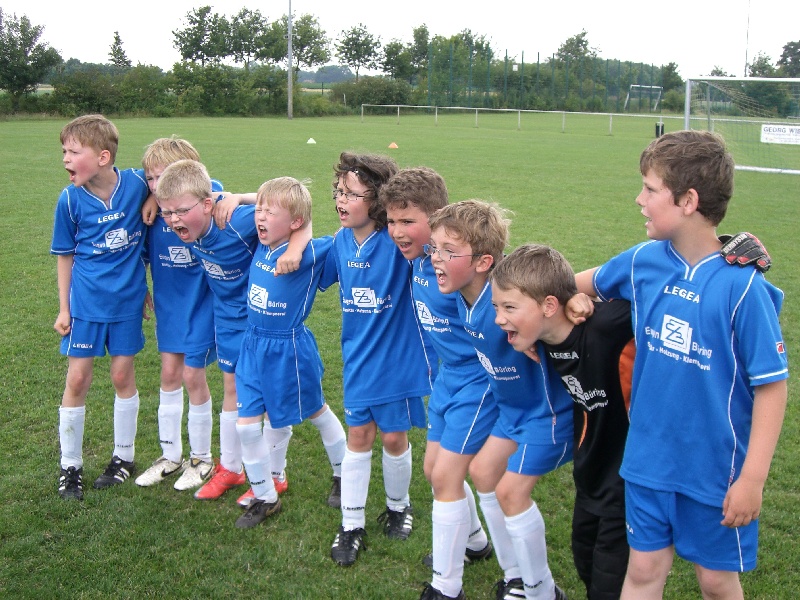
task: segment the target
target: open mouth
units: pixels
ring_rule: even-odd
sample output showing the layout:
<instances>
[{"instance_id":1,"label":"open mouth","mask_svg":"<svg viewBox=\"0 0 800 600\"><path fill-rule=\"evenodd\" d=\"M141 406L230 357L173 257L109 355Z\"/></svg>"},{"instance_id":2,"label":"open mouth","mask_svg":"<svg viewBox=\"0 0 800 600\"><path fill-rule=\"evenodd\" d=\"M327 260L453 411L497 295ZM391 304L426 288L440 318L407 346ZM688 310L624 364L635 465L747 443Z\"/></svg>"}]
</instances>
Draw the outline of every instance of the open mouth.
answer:
<instances>
[{"instance_id":1,"label":"open mouth","mask_svg":"<svg viewBox=\"0 0 800 600\"><path fill-rule=\"evenodd\" d=\"M68 172L70 181L74 181L75 179L76 173L74 170L67 168L66 171Z\"/></svg>"},{"instance_id":2,"label":"open mouth","mask_svg":"<svg viewBox=\"0 0 800 600\"><path fill-rule=\"evenodd\" d=\"M337 205L336 209L339 215L340 219L347 218L345 217L349 216L349 212L342 207Z\"/></svg>"}]
</instances>

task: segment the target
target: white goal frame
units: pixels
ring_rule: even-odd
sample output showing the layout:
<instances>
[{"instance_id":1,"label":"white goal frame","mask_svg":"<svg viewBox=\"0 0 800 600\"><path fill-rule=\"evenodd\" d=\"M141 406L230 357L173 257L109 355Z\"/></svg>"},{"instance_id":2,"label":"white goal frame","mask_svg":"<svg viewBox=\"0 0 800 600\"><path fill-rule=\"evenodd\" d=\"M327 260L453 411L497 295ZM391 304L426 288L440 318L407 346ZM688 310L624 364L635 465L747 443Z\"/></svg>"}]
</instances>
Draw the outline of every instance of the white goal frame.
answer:
<instances>
[{"instance_id":1,"label":"white goal frame","mask_svg":"<svg viewBox=\"0 0 800 600\"><path fill-rule=\"evenodd\" d=\"M647 85L631 84L627 93L624 105L623 110L627 110L631 95L634 90L647 90L648 93L651 99L654 93L656 94L655 99L655 104L651 108L651 112L657 111L660 100L663 92L663 86Z\"/></svg>"}]
</instances>

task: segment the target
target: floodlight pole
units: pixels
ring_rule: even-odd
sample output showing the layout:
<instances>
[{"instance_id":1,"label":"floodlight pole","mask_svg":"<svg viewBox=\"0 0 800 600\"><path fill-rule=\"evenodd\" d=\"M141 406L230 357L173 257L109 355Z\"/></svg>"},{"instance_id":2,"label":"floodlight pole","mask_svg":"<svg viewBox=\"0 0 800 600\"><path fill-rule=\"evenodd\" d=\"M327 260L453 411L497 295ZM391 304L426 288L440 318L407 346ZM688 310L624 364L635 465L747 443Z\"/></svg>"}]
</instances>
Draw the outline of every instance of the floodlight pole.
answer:
<instances>
[{"instance_id":1,"label":"floodlight pole","mask_svg":"<svg viewBox=\"0 0 800 600\"><path fill-rule=\"evenodd\" d=\"M292 24L292 19L291 0L289 0L287 47L288 76L287 85L287 118L292 121L293 117L293 74L292 70L293 66L292 37L293 39Z\"/></svg>"}]
</instances>

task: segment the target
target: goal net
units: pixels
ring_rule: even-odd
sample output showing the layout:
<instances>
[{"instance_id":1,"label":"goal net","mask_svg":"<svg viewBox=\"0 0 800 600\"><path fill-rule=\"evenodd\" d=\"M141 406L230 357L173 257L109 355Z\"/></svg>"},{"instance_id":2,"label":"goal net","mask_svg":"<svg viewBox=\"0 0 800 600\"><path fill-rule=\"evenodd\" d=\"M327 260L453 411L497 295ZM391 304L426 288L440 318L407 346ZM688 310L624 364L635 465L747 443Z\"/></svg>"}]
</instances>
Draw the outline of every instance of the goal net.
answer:
<instances>
[{"instance_id":1,"label":"goal net","mask_svg":"<svg viewBox=\"0 0 800 600\"><path fill-rule=\"evenodd\" d=\"M664 87L660 86L631 84L629 88L624 105L624 110L629 110L641 112L649 111L654 112L658 111L659 103L661 99Z\"/></svg>"},{"instance_id":2,"label":"goal net","mask_svg":"<svg viewBox=\"0 0 800 600\"><path fill-rule=\"evenodd\" d=\"M683 128L714 131L723 136L736 164L736 169L769 172L800 174L800 78L746 78L709 77L687 80Z\"/></svg>"}]
</instances>

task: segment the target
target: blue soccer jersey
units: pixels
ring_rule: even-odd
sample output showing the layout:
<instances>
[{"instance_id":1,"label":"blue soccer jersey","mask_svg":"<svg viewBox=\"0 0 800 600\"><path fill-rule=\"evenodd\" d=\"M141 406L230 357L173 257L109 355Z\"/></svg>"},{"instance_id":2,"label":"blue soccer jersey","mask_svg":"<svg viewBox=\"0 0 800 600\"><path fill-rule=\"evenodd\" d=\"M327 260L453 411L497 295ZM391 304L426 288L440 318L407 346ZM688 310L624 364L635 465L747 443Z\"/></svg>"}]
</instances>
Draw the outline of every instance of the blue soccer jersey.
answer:
<instances>
[{"instance_id":1,"label":"blue soccer jersey","mask_svg":"<svg viewBox=\"0 0 800 600\"><path fill-rule=\"evenodd\" d=\"M254 216L255 206L239 206L234 211L230 221L224 229L220 229L212 218L208 231L191 245L193 252L198 256L205 271L206 277L214 296L213 301L215 326L240 331L247 328L247 294L249 270L258 244L258 239Z\"/></svg>"},{"instance_id":2,"label":"blue soccer jersey","mask_svg":"<svg viewBox=\"0 0 800 600\"><path fill-rule=\"evenodd\" d=\"M153 289L154 310L156 319L155 330L159 351L183 354L201 351L214 347L213 295L207 282L203 266L193 251L191 244L184 243L172 230L160 214L146 232L145 257L150 266ZM212 180L212 191L222 191L222 185L216 180Z\"/></svg>"},{"instance_id":3,"label":"blue soccer jersey","mask_svg":"<svg viewBox=\"0 0 800 600\"><path fill-rule=\"evenodd\" d=\"M601 299L620 298L630 300L637 349L632 386L629 434L621 470L624 479L656 490L677 492L713 506L721 506L729 486L739 477L748 446L755 386L788 378L787 360L778 318L784 294L753 268L731 268L717 252L692 266L687 263L668 241L642 243L610 260L594 273L594 286Z\"/></svg>"},{"instance_id":4,"label":"blue soccer jersey","mask_svg":"<svg viewBox=\"0 0 800 600\"><path fill-rule=\"evenodd\" d=\"M480 360L487 372L499 410L497 425L506 436L519 444L529 444L542 446L570 443L573 433L573 414L572 399L565 390L558 375L549 362L543 349L539 348L540 362L536 362L514 349L508 342L506 333L494 322L496 314L491 301L491 286L488 281L472 307L468 306L462 295L458 294L458 311Z\"/></svg>"},{"instance_id":5,"label":"blue soccer jersey","mask_svg":"<svg viewBox=\"0 0 800 600\"><path fill-rule=\"evenodd\" d=\"M361 244L357 243L351 230L344 228L337 231L320 286L324 290L338 280L342 307L342 329L341 342L344 367L343 374L345 407L362 407L382 404L403 399L428 395L431 389L432 365L424 347L422 329L415 315L411 293L411 266L397 249L386 228L374 232Z\"/></svg>"},{"instance_id":6,"label":"blue soccer jersey","mask_svg":"<svg viewBox=\"0 0 800 600\"><path fill-rule=\"evenodd\" d=\"M82 187L68 186L61 193L56 206L51 253L58 255L74 255L74 262L72 270L70 296L70 311L73 318L94 322L116 322L141 317L147 289L145 267L142 257L144 224L141 214L142 204L150 193L142 170L119 171L115 166L117 184L107 203Z\"/></svg>"}]
</instances>

